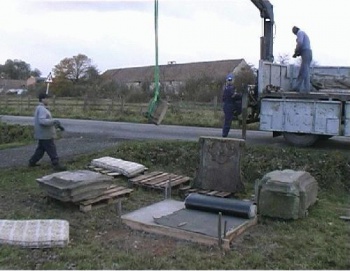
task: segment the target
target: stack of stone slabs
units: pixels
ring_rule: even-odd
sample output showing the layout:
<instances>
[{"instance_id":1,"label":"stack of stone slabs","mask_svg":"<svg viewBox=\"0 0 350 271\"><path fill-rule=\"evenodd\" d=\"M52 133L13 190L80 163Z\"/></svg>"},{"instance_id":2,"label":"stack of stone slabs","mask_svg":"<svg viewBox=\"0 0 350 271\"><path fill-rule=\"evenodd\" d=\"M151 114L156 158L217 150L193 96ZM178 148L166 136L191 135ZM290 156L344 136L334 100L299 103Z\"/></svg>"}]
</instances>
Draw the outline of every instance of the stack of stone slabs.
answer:
<instances>
[{"instance_id":1,"label":"stack of stone slabs","mask_svg":"<svg viewBox=\"0 0 350 271\"><path fill-rule=\"evenodd\" d=\"M57 199L64 202L81 202L79 201L95 198L99 196L111 186L113 179L113 177L102 174L97 172L86 170L79 170L75 171L68 171L60 172L45 176L37 179L39 186L45 190L50 197Z\"/></svg>"},{"instance_id":2,"label":"stack of stone slabs","mask_svg":"<svg viewBox=\"0 0 350 271\"><path fill-rule=\"evenodd\" d=\"M91 160L91 164L93 166L99 167L101 168L111 170L120 173L128 178L133 177L140 174L147 170L147 168L143 165L138 163L127 161L120 159L107 156L99 158Z\"/></svg>"}]
</instances>

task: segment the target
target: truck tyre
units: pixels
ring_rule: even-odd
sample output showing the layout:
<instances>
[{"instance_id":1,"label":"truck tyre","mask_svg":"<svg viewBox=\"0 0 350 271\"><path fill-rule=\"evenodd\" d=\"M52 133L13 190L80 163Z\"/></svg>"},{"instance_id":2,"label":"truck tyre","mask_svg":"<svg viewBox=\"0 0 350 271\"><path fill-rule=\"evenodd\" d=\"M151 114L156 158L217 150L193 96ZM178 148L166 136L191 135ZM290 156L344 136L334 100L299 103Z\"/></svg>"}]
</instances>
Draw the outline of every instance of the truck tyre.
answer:
<instances>
[{"instance_id":1,"label":"truck tyre","mask_svg":"<svg viewBox=\"0 0 350 271\"><path fill-rule=\"evenodd\" d=\"M332 135L319 135L319 140L324 140L322 141L327 140L333 137Z\"/></svg>"},{"instance_id":2,"label":"truck tyre","mask_svg":"<svg viewBox=\"0 0 350 271\"><path fill-rule=\"evenodd\" d=\"M290 133L284 132L283 135L284 139L289 143L294 146L302 147L306 147L311 146L319 139L319 136L317 135L310 134L294 133Z\"/></svg>"}]
</instances>

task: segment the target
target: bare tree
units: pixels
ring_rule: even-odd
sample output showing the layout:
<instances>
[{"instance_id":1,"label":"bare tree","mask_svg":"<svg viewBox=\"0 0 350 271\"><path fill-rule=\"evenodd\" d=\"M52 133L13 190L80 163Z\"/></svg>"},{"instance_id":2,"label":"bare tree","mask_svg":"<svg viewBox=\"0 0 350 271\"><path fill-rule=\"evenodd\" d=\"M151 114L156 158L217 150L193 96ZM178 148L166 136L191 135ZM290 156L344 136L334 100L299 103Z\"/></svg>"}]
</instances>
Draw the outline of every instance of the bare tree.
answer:
<instances>
[{"instance_id":1,"label":"bare tree","mask_svg":"<svg viewBox=\"0 0 350 271\"><path fill-rule=\"evenodd\" d=\"M280 54L278 55L276 63L284 65L288 65L290 62L290 55L286 53L282 53L284 54Z\"/></svg>"}]
</instances>

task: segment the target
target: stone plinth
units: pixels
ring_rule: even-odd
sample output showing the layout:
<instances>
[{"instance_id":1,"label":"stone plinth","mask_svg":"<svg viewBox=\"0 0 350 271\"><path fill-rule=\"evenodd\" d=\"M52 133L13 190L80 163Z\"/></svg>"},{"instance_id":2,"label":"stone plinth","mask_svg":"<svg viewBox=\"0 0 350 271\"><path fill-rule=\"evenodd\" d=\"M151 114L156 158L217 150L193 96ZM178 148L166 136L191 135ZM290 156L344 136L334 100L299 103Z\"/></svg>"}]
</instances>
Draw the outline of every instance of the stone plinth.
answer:
<instances>
[{"instance_id":1,"label":"stone plinth","mask_svg":"<svg viewBox=\"0 0 350 271\"><path fill-rule=\"evenodd\" d=\"M194 181L194 187L204 189L222 191L235 193L236 192L240 192L244 190L244 186L241 175L241 159L245 144L245 141L241 139L210 137L200 137L199 141L200 149L200 162L198 171Z\"/></svg>"},{"instance_id":2,"label":"stone plinth","mask_svg":"<svg viewBox=\"0 0 350 271\"><path fill-rule=\"evenodd\" d=\"M314 177L310 175L310 173L303 171L296 171L289 169L279 170L270 172L264 175L262 179L255 181L255 193L258 209L258 213L261 215L277 218L292 219L304 218L308 213L308 208L316 202L318 191L318 184Z\"/></svg>"}]
</instances>

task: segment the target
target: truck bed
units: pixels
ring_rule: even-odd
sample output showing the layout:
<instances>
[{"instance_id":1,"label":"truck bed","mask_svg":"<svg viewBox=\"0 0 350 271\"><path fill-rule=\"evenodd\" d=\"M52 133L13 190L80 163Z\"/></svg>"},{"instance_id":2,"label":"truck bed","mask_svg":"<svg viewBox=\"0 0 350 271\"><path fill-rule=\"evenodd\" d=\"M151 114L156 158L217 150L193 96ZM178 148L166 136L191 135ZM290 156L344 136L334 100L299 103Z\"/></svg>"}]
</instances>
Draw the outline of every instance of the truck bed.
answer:
<instances>
[{"instance_id":1,"label":"truck bed","mask_svg":"<svg viewBox=\"0 0 350 271\"><path fill-rule=\"evenodd\" d=\"M297 99L320 100L341 101L350 101L350 89L348 92L343 90L334 90L328 89L330 90L324 90L316 92L305 93L301 93L292 91L284 91L265 93L260 94L260 98L266 98Z\"/></svg>"}]
</instances>

